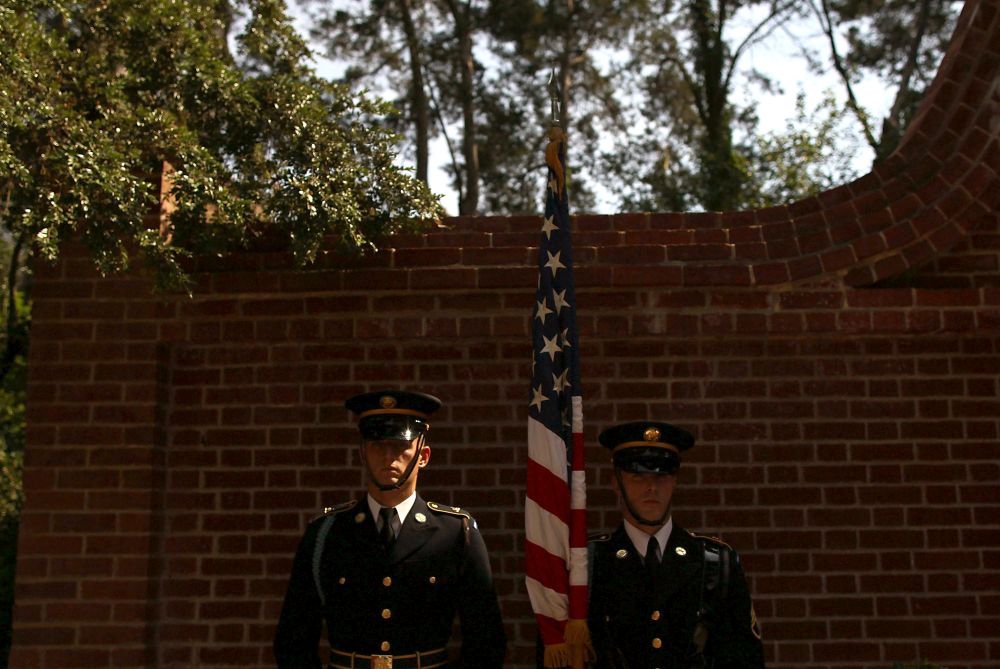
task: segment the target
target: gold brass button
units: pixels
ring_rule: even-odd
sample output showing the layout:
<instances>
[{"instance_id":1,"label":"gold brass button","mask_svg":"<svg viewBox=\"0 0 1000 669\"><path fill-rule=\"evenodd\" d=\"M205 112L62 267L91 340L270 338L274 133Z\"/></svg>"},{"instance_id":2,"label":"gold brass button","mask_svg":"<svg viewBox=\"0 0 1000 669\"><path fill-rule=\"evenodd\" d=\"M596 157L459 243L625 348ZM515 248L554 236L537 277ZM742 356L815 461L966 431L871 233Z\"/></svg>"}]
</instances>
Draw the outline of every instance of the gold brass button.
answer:
<instances>
[{"instance_id":1,"label":"gold brass button","mask_svg":"<svg viewBox=\"0 0 1000 669\"><path fill-rule=\"evenodd\" d=\"M431 584L435 584L437 580L435 576L431 576L429 579L429 581Z\"/></svg>"},{"instance_id":2,"label":"gold brass button","mask_svg":"<svg viewBox=\"0 0 1000 669\"><path fill-rule=\"evenodd\" d=\"M652 639L652 644L653 648L658 649L662 647L662 643L661 639L657 638Z\"/></svg>"},{"instance_id":3,"label":"gold brass button","mask_svg":"<svg viewBox=\"0 0 1000 669\"><path fill-rule=\"evenodd\" d=\"M392 582L392 581L391 577L386 576L382 581L383 586L387 587L391 586Z\"/></svg>"},{"instance_id":4,"label":"gold brass button","mask_svg":"<svg viewBox=\"0 0 1000 669\"><path fill-rule=\"evenodd\" d=\"M387 641L383 641L380 646L380 650L384 652L388 652L389 651L391 647L389 642Z\"/></svg>"},{"instance_id":5,"label":"gold brass button","mask_svg":"<svg viewBox=\"0 0 1000 669\"><path fill-rule=\"evenodd\" d=\"M660 612L658 610L652 612L651 617L652 620L655 621L659 620L661 616Z\"/></svg>"},{"instance_id":6,"label":"gold brass button","mask_svg":"<svg viewBox=\"0 0 1000 669\"><path fill-rule=\"evenodd\" d=\"M390 609L383 609L381 613L382 618L387 620L391 618L391 613Z\"/></svg>"},{"instance_id":7,"label":"gold brass button","mask_svg":"<svg viewBox=\"0 0 1000 669\"><path fill-rule=\"evenodd\" d=\"M346 579L345 577L341 577L338 579L338 583L341 585L342 585L346 583Z\"/></svg>"}]
</instances>

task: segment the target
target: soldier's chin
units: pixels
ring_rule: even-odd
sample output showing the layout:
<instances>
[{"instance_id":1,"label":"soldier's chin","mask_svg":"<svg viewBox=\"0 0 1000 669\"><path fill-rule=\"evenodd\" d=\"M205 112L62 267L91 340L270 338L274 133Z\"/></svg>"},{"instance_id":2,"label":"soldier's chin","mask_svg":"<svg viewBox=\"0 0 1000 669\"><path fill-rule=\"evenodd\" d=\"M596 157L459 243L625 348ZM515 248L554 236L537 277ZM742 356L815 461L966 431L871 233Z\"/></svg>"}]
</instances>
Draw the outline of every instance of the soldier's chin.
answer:
<instances>
[{"instance_id":1,"label":"soldier's chin","mask_svg":"<svg viewBox=\"0 0 1000 669\"><path fill-rule=\"evenodd\" d=\"M662 523L666 516L666 514L644 514L638 515L636 519L641 523L647 525L658 525Z\"/></svg>"},{"instance_id":2,"label":"soldier's chin","mask_svg":"<svg viewBox=\"0 0 1000 669\"><path fill-rule=\"evenodd\" d=\"M388 486L395 485L400 479L399 475L392 474L387 476L383 474L376 475L370 472L369 479L378 486Z\"/></svg>"}]
</instances>

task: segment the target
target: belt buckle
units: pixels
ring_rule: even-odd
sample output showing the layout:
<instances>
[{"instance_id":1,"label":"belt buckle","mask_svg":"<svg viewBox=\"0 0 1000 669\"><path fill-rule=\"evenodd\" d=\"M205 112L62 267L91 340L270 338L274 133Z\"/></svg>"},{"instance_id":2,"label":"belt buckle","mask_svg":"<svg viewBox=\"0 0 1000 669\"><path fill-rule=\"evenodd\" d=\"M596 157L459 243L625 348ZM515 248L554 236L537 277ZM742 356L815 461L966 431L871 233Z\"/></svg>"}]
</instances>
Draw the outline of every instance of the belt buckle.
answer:
<instances>
[{"instance_id":1,"label":"belt buckle","mask_svg":"<svg viewBox=\"0 0 1000 669\"><path fill-rule=\"evenodd\" d=\"M371 655L371 669L392 669L393 665L393 655Z\"/></svg>"}]
</instances>

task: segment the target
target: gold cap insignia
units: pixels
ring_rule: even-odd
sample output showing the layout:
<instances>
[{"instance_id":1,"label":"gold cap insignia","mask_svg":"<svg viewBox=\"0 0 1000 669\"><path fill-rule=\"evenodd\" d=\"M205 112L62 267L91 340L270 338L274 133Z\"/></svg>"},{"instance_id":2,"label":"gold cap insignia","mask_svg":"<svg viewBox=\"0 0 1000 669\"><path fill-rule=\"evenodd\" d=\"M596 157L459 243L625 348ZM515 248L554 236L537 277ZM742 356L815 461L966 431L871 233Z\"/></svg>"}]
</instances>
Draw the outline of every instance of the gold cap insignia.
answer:
<instances>
[{"instance_id":1,"label":"gold cap insignia","mask_svg":"<svg viewBox=\"0 0 1000 669\"><path fill-rule=\"evenodd\" d=\"M616 557L619 559L623 559L628 556L628 551L625 549L619 549L616 553Z\"/></svg>"},{"instance_id":2,"label":"gold cap insignia","mask_svg":"<svg viewBox=\"0 0 1000 669\"><path fill-rule=\"evenodd\" d=\"M417 522L422 523L426 522L427 518L426 517L423 513L417 512L414 517Z\"/></svg>"},{"instance_id":3,"label":"gold cap insignia","mask_svg":"<svg viewBox=\"0 0 1000 669\"><path fill-rule=\"evenodd\" d=\"M659 439L661 433L659 429L652 427L645 429L644 435L644 439L651 442Z\"/></svg>"},{"instance_id":4,"label":"gold cap insignia","mask_svg":"<svg viewBox=\"0 0 1000 669\"><path fill-rule=\"evenodd\" d=\"M396 399L394 397L386 395L381 397L379 401L380 406L384 409L390 409L395 407L397 403Z\"/></svg>"},{"instance_id":5,"label":"gold cap insignia","mask_svg":"<svg viewBox=\"0 0 1000 669\"><path fill-rule=\"evenodd\" d=\"M685 556L687 551L682 547L678 547L675 549L675 553L680 556Z\"/></svg>"}]
</instances>

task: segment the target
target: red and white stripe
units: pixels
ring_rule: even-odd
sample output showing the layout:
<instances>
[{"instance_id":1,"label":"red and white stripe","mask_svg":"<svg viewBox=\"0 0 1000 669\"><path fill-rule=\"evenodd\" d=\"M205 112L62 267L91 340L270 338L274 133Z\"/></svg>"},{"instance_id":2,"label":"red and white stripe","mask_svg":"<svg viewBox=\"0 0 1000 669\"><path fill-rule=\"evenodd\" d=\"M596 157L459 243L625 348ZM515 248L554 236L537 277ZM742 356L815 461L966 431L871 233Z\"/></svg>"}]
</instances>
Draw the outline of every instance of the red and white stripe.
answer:
<instances>
[{"instance_id":1,"label":"red and white stripe","mask_svg":"<svg viewBox=\"0 0 1000 669\"><path fill-rule=\"evenodd\" d=\"M525 504L526 557L526 584L532 607L536 614L543 641L547 645L563 643L566 623L571 619L586 620L588 594L586 517L586 491L582 426L582 400L580 396L572 396L573 462L568 462L568 450L563 439L530 416L528 420L528 451L527 494Z\"/></svg>"}]
</instances>

